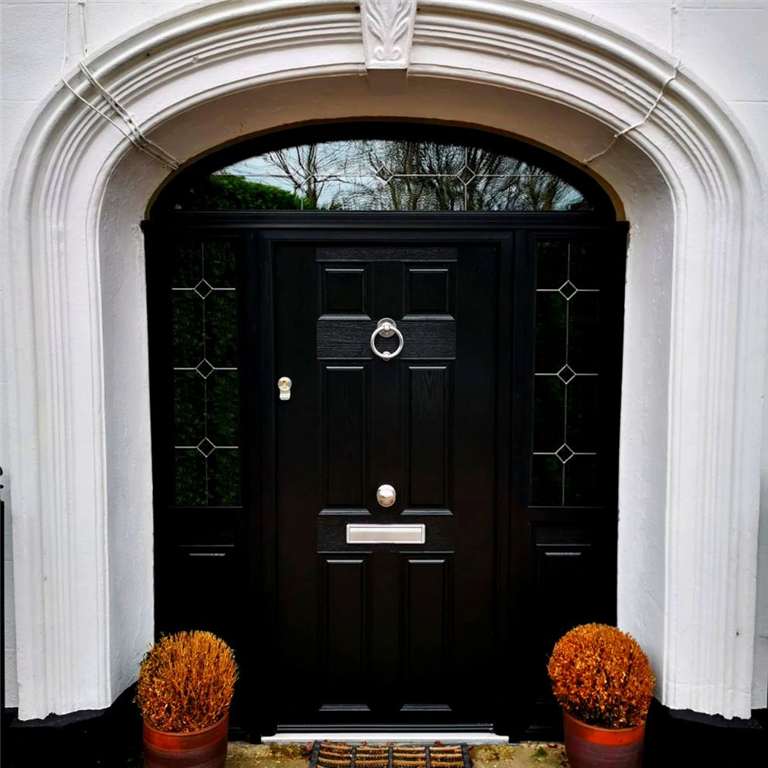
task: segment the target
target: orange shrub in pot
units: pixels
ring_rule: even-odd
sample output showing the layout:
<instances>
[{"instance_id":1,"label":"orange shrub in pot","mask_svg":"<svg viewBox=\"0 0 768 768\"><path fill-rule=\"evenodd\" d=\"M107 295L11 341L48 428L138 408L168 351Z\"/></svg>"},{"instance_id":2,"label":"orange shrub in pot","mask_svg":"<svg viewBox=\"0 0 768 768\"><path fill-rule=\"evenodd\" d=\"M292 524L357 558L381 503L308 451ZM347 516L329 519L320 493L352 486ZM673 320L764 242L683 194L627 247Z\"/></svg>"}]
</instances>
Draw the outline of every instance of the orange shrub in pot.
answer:
<instances>
[{"instance_id":1,"label":"orange shrub in pot","mask_svg":"<svg viewBox=\"0 0 768 768\"><path fill-rule=\"evenodd\" d=\"M554 647L548 666L554 696L563 709L566 749L573 768L598 765L639 766L642 759L642 744L645 722L653 694L655 679L646 654L631 636L614 627L602 624L587 624L576 627L564 635Z\"/></svg>"},{"instance_id":2,"label":"orange shrub in pot","mask_svg":"<svg viewBox=\"0 0 768 768\"><path fill-rule=\"evenodd\" d=\"M151 647L141 662L136 699L144 720L145 765L151 768L165 768L178 765L191 766L189 753L199 754L203 765L225 765L229 709L238 672L232 651L224 641L209 632L191 631L163 637Z\"/></svg>"},{"instance_id":3,"label":"orange shrub in pot","mask_svg":"<svg viewBox=\"0 0 768 768\"><path fill-rule=\"evenodd\" d=\"M556 699L569 713L586 723L608 728L622 728L636 725L645 720L651 701L655 684L655 679L647 657L637 642L629 635L614 627L601 624L585 624L572 629L557 642L550 658L548 669Z\"/></svg>"},{"instance_id":4,"label":"orange shrub in pot","mask_svg":"<svg viewBox=\"0 0 768 768\"><path fill-rule=\"evenodd\" d=\"M157 730L165 732L185 733L202 729L215 724L226 714L231 703L238 674L232 651L225 642L209 632L191 631L163 637L149 650L141 663L136 700L141 710L144 720Z\"/></svg>"}]
</instances>

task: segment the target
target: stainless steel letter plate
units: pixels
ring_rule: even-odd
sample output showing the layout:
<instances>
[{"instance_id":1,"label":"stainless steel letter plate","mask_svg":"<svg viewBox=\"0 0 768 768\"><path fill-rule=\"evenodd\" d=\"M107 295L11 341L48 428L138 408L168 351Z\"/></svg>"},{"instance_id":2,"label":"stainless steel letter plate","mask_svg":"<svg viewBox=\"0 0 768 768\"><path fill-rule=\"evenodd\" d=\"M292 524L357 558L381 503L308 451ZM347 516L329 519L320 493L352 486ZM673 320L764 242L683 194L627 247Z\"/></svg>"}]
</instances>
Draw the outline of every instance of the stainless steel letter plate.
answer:
<instances>
[{"instance_id":1,"label":"stainless steel letter plate","mask_svg":"<svg viewBox=\"0 0 768 768\"><path fill-rule=\"evenodd\" d=\"M346 540L348 544L425 544L425 524L402 524L386 525L364 524L348 524Z\"/></svg>"}]
</instances>

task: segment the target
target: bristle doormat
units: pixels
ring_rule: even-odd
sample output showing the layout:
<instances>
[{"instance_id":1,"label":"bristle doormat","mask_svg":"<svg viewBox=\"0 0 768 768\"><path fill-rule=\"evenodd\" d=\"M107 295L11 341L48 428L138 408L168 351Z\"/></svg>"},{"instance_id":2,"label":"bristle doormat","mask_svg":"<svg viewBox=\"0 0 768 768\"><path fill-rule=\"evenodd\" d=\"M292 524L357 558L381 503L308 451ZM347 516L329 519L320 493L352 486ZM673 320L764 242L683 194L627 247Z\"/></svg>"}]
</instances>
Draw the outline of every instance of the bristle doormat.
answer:
<instances>
[{"instance_id":1,"label":"bristle doormat","mask_svg":"<svg viewBox=\"0 0 768 768\"><path fill-rule=\"evenodd\" d=\"M352 745L341 742L326 742L314 742L310 760L310 768L472 768L467 744L445 745L366 745Z\"/></svg>"}]
</instances>

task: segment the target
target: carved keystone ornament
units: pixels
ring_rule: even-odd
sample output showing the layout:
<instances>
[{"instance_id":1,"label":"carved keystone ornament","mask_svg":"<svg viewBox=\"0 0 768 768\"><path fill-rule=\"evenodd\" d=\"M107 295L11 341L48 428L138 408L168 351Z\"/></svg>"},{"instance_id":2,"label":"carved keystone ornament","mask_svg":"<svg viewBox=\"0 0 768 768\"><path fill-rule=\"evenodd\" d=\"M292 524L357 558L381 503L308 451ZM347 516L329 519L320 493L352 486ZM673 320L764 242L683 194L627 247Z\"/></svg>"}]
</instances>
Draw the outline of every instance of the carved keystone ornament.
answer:
<instances>
[{"instance_id":1,"label":"carved keystone ornament","mask_svg":"<svg viewBox=\"0 0 768 768\"><path fill-rule=\"evenodd\" d=\"M417 0L362 0L361 5L362 28L366 67L369 70L407 70L410 60L417 4Z\"/></svg>"}]
</instances>

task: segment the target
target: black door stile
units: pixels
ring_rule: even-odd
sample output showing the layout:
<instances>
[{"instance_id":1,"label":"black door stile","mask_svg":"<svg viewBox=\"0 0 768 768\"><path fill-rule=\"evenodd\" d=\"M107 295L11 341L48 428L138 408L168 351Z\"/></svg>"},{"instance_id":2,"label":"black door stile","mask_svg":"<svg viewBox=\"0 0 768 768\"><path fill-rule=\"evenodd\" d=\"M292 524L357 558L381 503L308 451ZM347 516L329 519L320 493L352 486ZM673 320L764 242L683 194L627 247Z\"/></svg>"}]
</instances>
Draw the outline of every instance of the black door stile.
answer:
<instances>
[{"instance_id":1,"label":"black door stile","mask_svg":"<svg viewBox=\"0 0 768 768\"><path fill-rule=\"evenodd\" d=\"M495 731L508 734L512 722L510 700L504 692L515 688L516 669L507 660L515 647L514 630L511 620L513 610L511 600L513 586L511 566L513 561L509 543L517 537L512 514L514 499L514 482L512 455L514 443L513 398L500 396L498 402L496 440L497 465L496 502L497 512L495 552L496 562L495 568L496 610L494 651L499 685L495 689ZM513 353L513 341L517 324L514 308L514 301L517 279L515 267L520 251L514 232L509 232L501 243L498 284L497 288L499 356L497 368L497 389L499 393L514 393L515 363Z\"/></svg>"},{"instance_id":2,"label":"black door stile","mask_svg":"<svg viewBox=\"0 0 768 768\"><path fill-rule=\"evenodd\" d=\"M248 257L245 269L248 300L246 304L246 341L244 348L250 390L243 402L259 404L245 409L244 418L252 448L244 476L248 487L249 513L246 520L247 542L244 546L248 567L248 579L241 585L234 585L242 608L252 650L238 653L238 661L244 656L246 665L240 682L247 710L244 724L251 737L258 733L273 732L275 725L270 719L270 709L262 707L263 691L274 686L269 661L275 648L274 595L275 569L272 542L274 535L274 407L266 395L270 387L274 348L271 285L271 260L256 230L247 230Z\"/></svg>"},{"instance_id":3,"label":"black door stile","mask_svg":"<svg viewBox=\"0 0 768 768\"><path fill-rule=\"evenodd\" d=\"M626 224L603 225L595 214L518 214L363 214L254 212L229 214L180 214L146 226L156 537L157 628L167 631L199 625L230 637L244 672L238 690L237 725L252 738L279 730L368 728L488 728L517 737L552 735L552 711L541 687L551 635L565 628L547 605L562 580L600 586L563 619L615 621L618 422ZM223 237L238 242L241 380L242 504L222 507L175 506L165 479L173 474L169 437L173 388L166 364L171 346L167 256L180 237ZM601 316L603 417L598 430L604 491L599 504L532 505L530 471L533 430L537 241L554 239L596 242L605 270ZM482 409L476 411L478 428L449 435L460 461L494 509L486 532L460 530L487 551L489 601L468 591L458 602L427 599L480 565L455 547L454 518L443 513L455 501L469 509L469 480L451 488L452 466L441 466L431 443L450 407L474 408L489 391L494 402L486 430ZM346 524L372 518L371 491L383 481L398 488L398 514L385 518L393 522L423 522L437 538L431 548L351 547L342 540ZM363 356L372 323L390 312L420 355L396 365ZM478 641L471 627L483 624L480 605L488 605L488 674L497 684L487 705L476 698L486 679L451 679L451 657L469 665ZM407 314L413 289L430 308L443 282L473 295L476 309L455 305L457 341L452 343L446 320ZM313 517L291 528L298 552L314 548L316 560L287 561L285 509L310 508L314 497L325 499ZM174 596L180 579L204 584L213 577L219 604L180 607ZM341 304L326 341L316 327L329 289ZM344 412L342 406L359 410L360 422L342 423L328 438L328 414ZM321 437L346 459L329 470L317 459ZM361 307L347 308L343 293L359 279L367 281ZM282 374L293 378L292 401L279 402L276 383ZM453 344L479 362L460 370L448 352ZM401 463L414 441L421 447L412 468ZM439 657L430 657L434 636L447 633ZM293 610L305 612L295 635L287 625ZM473 465L487 443L494 465ZM492 330L470 340L467 321ZM361 701L359 681L380 693ZM445 248L455 248L460 267L450 268ZM407 387L410 396L389 401L386 394ZM333 287L323 283L323 265L333 268ZM410 246L423 254L420 261L400 252ZM410 471L430 478L416 489ZM324 392L338 404L329 411L320 399ZM349 640L352 635L368 638L362 649ZM449 394L436 398L442 382L449 382ZM386 248L386 257L360 256ZM462 693L447 703L451 685ZM434 699L417 697L432 686ZM301 676L292 668L301 656Z\"/></svg>"}]
</instances>

